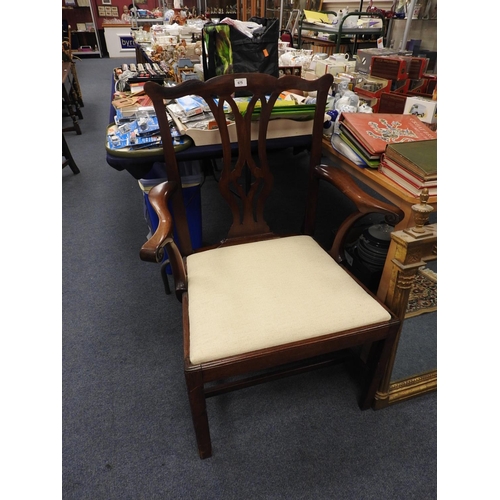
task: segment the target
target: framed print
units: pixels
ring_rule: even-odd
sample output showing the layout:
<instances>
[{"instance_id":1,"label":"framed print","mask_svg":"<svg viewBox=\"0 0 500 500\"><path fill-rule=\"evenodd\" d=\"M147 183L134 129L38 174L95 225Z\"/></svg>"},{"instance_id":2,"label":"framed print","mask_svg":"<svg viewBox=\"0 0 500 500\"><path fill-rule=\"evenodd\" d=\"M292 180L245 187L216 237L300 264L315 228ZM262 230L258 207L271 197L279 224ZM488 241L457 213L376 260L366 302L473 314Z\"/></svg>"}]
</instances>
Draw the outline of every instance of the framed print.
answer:
<instances>
[{"instance_id":1,"label":"framed print","mask_svg":"<svg viewBox=\"0 0 500 500\"><path fill-rule=\"evenodd\" d=\"M100 5L96 8L98 8L98 16L101 17L119 17L118 12L118 7L116 6L102 6Z\"/></svg>"},{"instance_id":2,"label":"framed print","mask_svg":"<svg viewBox=\"0 0 500 500\"><path fill-rule=\"evenodd\" d=\"M104 5L111 5L111 0L101 0L103 6Z\"/></svg>"}]
</instances>

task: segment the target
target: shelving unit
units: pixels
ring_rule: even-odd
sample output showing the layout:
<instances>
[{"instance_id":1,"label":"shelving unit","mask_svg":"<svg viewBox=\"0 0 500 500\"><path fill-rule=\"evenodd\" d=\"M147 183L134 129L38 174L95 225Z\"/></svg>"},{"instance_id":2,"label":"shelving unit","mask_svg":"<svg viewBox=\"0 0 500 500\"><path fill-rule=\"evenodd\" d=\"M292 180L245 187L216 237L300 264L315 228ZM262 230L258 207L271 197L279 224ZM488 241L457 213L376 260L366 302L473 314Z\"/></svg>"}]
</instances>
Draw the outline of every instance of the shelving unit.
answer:
<instances>
[{"instance_id":1,"label":"shelving unit","mask_svg":"<svg viewBox=\"0 0 500 500\"><path fill-rule=\"evenodd\" d=\"M416 0L411 0L408 9L406 19L391 19L389 25L387 32L387 45L399 50L411 49L414 55L427 57L429 61L427 72L432 73L437 72L437 13L435 10L437 7L433 0L428 0L423 18L413 18L414 9L416 5ZM406 45L409 40L414 40L415 42L410 48Z\"/></svg>"},{"instance_id":2,"label":"shelving unit","mask_svg":"<svg viewBox=\"0 0 500 500\"><path fill-rule=\"evenodd\" d=\"M252 17L256 16L261 17L266 17L266 0L237 0L236 4L237 6L237 18L242 21L248 21ZM277 17L276 15L271 17Z\"/></svg>"},{"instance_id":3,"label":"shelving unit","mask_svg":"<svg viewBox=\"0 0 500 500\"><path fill-rule=\"evenodd\" d=\"M338 50L342 42L343 38L349 37L353 42L353 55L357 50L358 37L365 35L370 35L370 37L377 37L384 36L385 32L385 22L383 14L362 12L351 12L343 17L339 27L330 26L325 23L319 25L315 23L307 22L303 12L300 18L298 29L298 47L302 48L304 36L301 32L308 31L326 33L330 36L328 40L318 39L314 37L308 37L308 41L312 43L316 42L320 44L323 42L330 46L331 50ZM382 20L382 26L374 28L357 28L347 27L346 21L352 17L359 18L378 18Z\"/></svg>"},{"instance_id":4,"label":"shelving unit","mask_svg":"<svg viewBox=\"0 0 500 500\"><path fill-rule=\"evenodd\" d=\"M282 0L265 0L265 18L280 18L280 29L284 28L282 21L282 10L285 9L290 10L290 5Z\"/></svg>"},{"instance_id":5,"label":"shelving unit","mask_svg":"<svg viewBox=\"0 0 500 500\"><path fill-rule=\"evenodd\" d=\"M92 4L89 0L62 0L62 23L63 39L66 37L71 37L70 44L71 44L72 54L79 57L84 56L97 56L102 57L102 52ZM68 26L72 28L69 31Z\"/></svg>"},{"instance_id":6,"label":"shelving unit","mask_svg":"<svg viewBox=\"0 0 500 500\"><path fill-rule=\"evenodd\" d=\"M158 5L161 10L163 14L161 18L147 18L136 16L138 17L132 16L131 23L132 29L137 29L141 26L152 24L164 24L164 20L165 12L166 8L164 0L159 0ZM132 0L133 7L136 9L141 9L145 6L136 5L135 0Z\"/></svg>"},{"instance_id":7,"label":"shelving unit","mask_svg":"<svg viewBox=\"0 0 500 500\"><path fill-rule=\"evenodd\" d=\"M202 0L201 5L202 12L206 12L213 17L232 17L244 21L248 21L251 17L280 18L280 29L284 29L293 7L292 3L281 0L238 0L234 2L231 0Z\"/></svg>"}]
</instances>

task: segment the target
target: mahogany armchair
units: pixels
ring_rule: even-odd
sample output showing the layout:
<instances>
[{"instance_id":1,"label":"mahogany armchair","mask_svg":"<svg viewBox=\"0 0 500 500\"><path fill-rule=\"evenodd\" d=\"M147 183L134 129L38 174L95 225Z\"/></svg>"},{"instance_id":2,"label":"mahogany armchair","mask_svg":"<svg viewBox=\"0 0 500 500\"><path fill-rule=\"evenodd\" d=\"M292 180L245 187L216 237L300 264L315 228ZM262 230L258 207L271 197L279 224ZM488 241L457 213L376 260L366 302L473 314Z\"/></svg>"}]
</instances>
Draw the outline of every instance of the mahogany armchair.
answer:
<instances>
[{"instance_id":1,"label":"mahogany armchair","mask_svg":"<svg viewBox=\"0 0 500 500\"><path fill-rule=\"evenodd\" d=\"M331 362L336 353L367 345L371 346L362 364L364 377L359 404L362 410L371 406L401 322L390 310L343 268L343 244L349 229L356 221L368 213L377 212L396 218L403 216L399 209L372 198L361 190L347 174L339 169L320 164L325 104L333 78L328 74L312 82L295 76L274 77L266 74L253 73L218 76L205 82L190 80L169 88L147 82L144 89L154 103L161 131L168 180L152 189L148 198L159 216L159 227L139 252L142 260L161 262L166 250L171 264L177 297L183 304L184 367L187 390L200 458L211 457L212 449L205 398ZM207 248L192 250L181 190L181 182L165 110L165 102L187 95L199 95L206 101L218 125L223 150L222 171L219 181L220 192L231 208L232 222L227 238ZM273 106L280 93L287 90L298 92L316 92L317 101L310 147L308 198L303 234L285 236L272 233L264 219L264 205L273 186L273 177L266 153L266 134ZM331 249L327 252L313 239L316 205L320 180L333 184L358 207L340 227ZM242 90L251 97L246 111L240 110L234 99L235 92ZM228 127L236 127L238 142L237 153L232 155ZM224 104L230 105L232 125L228 125ZM252 111L260 105L259 121L252 120ZM251 131L258 129L258 141L251 141ZM175 241L173 235L174 220L177 233Z\"/></svg>"}]
</instances>

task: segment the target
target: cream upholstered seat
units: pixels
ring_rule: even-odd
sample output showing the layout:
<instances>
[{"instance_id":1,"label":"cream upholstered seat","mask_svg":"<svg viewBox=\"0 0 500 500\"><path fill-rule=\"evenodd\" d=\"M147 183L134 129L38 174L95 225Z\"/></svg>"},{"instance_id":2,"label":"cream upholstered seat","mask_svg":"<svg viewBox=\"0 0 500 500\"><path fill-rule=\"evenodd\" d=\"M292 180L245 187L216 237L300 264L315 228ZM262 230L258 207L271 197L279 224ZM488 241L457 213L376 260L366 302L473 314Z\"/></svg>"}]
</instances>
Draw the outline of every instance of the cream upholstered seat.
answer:
<instances>
[{"instance_id":1,"label":"cream upholstered seat","mask_svg":"<svg viewBox=\"0 0 500 500\"><path fill-rule=\"evenodd\" d=\"M184 370L191 413L200 457L205 459L213 454L205 398L335 362L339 354L354 356L364 381L360 393L360 407L367 410L372 404L400 325L399 319L362 286L342 267L344 243L353 224L367 213L378 212L397 218L403 214L399 209L374 199L361 190L349 175L339 169L320 164L325 103L334 78L329 74L312 81L293 76L275 77L266 74L248 73L215 77L205 82L190 80L173 87L163 87L151 82L146 83L145 90L153 101L161 133L168 181L153 188L148 197L159 218L158 229L141 250L141 259L162 262L166 249L173 274L176 294L183 305ZM224 240L193 252L181 187L182 183L164 103L187 95L195 95L203 98L218 125L222 150L222 171L218 180L219 191L231 209L232 223ZM276 101L285 91L316 93L316 106L312 123L304 127L309 156L306 210L304 217L304 235L280 235L271 231L264 217L264 208L274 183L266 148L273 146L268 138L267 127ZM332 248L326 252L313 238L319 181L328 182L352 201L356 209L339 227ZM239 106L234 94L241 91L248 97L247 105ZM235 129L238 144L229 143ZM257 127L258 135L252 136Z\"/></svg>"},{"instance_id":2,"label":"cream upholstered seat","mask_svg":"<svg viewBox=\"0 0 500 500\"><path fill-rule=\"evenodd\" d=\"M360 327L389 320L391 315L310 237L302 235L218 248L187 256L189 302L190 362L196 364ZM220 313L219 305L224 307L225 314Z\"/></svg>"}]
</instances>

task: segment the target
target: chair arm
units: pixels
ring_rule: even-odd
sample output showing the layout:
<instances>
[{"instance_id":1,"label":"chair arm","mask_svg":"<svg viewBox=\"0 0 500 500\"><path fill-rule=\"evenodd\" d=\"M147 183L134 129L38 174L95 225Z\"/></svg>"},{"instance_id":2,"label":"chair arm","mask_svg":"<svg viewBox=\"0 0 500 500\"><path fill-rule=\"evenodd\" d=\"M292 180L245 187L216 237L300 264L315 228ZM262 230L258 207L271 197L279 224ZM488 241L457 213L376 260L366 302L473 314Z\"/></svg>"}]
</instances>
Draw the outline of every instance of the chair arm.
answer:
<instances>
[{"instance_id":1,"label":"chair arm","mask_svg":"<svg viewBox=\"0 0 500 500\"><path fill-rule=\"evenodd\" d=\"M152 236L142 247L140 251L140 258L145 261L156 262L163 261L165 249L168 255L175 284L176 294L180 301L183 291L187 290L187 275L182 256L173 238L173 233L174 227L172 215L168 207L168 201L177 188L177 183L170 181L166 181L152 188L149 194L149 200L159 219L158 227Z\"/></svg>"},{"instance_id":2,"label":"chair arm","mask_svg":"<svg viewBox=\"0 0 500 500\"><path fill-rule=\"evenodd\" d=\"M404 212L396 206L376 199L359 187L354 180L348 173L337 167L320 164L315 167L314 174L318 179L326 181L334 186L338 189L349 199L355 204L357 211L352 214L345 219L340 226L335 237L330 253L337 262L341 262L345 259L344 250L345 241L349 231L357 220L370 213L380 213L386 215L386 219L389 224L397 224L404 216Z\"/></svg>"},{"instance_id":3,"label":"chair arm","mask_svg":"<svg viewBox=\"0 0 500 500\"><path fill-rule=\"evenodd\" d=\"M142 247L140 251L140 258L145 261L156 262L162 262L164 255L164 247L167 242L172 239L173 227L173 220L167 204L170 197L176 188L175 183L166 181L152 188L148 195L149 200L159 219L158 227L152 236Z\"/></svg>"}]
</instances>

